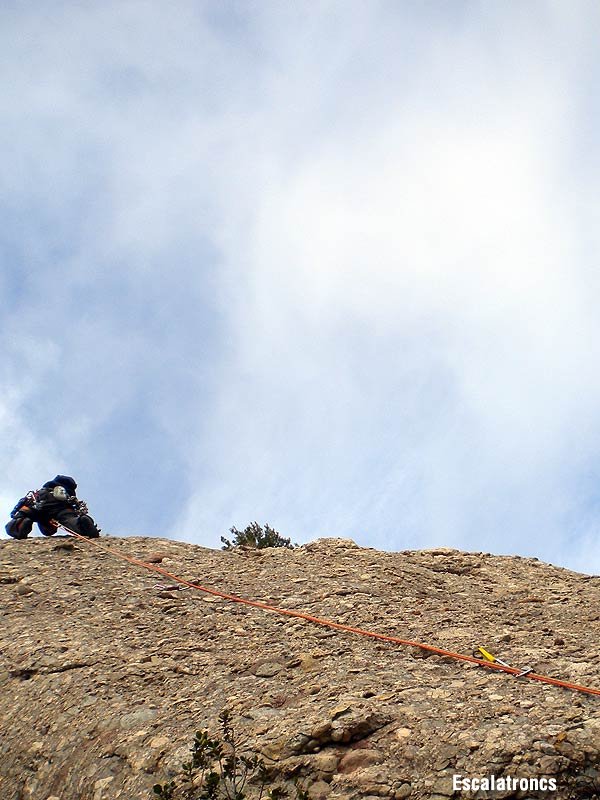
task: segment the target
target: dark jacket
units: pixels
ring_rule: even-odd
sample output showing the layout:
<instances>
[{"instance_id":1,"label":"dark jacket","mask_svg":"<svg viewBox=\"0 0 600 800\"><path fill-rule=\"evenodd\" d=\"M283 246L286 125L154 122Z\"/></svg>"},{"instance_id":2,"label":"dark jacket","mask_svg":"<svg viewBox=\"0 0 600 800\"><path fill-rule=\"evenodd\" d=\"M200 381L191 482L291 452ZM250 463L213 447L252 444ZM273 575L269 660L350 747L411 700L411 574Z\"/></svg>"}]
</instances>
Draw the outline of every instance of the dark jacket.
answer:
<instances>
[{"instance_id":1,"label":"dark jacket","mask_svg":"<svg viewBox=\"0 0 600 800\"><path fill-rule=\"evenodd\" d=\"M66 511L79 511L81 504L75 494L77 485L73 478L61 475L57 475L54 479L45 483L42 488L25 496L19 500L11 514L13 518L19 512L35 521L47 521L61 515ZM54 492L59 486L63 491Z\"/></svg>"}]
</instances>

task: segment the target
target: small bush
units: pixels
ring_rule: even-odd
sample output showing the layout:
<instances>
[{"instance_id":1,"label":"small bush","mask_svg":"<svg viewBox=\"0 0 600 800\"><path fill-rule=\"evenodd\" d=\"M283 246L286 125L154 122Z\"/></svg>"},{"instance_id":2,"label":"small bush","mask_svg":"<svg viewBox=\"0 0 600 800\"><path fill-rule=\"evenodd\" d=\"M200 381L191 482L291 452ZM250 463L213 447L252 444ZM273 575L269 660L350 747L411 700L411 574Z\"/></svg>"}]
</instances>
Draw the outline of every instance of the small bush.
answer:
<instances>
[{"instance_id":1,"label":"small bush","mask_svg":"<svg viewBox=\"0 0 600 800\"><path fill-rule=\"evenodd\" d=\"M233 527L229 530L233 537L233 541L221 536L221 541L223 544L222 550L227 550L233 547L242 545L259 549L271 547L284 547L292 550L296 545L292 544L290 539L283 537L266 523L264 529L257 522L253 522L246 527L242 532Z\"/></svg>"},{"instance_id":2,"label":"small bush","mask_svg":"<svg viewBox=\"0 0 600 800\"><path fill-rule=\"evenodd\" d=\"M181 765L181 772L169 783L154 785L153 791L158 800L243 800L247 798L277 800L287 797L285 789L274 787L268 789L269 773L263 760L246 749L231 724L231 713L225 708L219 716L221 732L220 738L211 738L207 730L197 731L191 749L191 760ZM308 800L308 793L296 784L296 800Z\"/></svg>"}]
</instances>

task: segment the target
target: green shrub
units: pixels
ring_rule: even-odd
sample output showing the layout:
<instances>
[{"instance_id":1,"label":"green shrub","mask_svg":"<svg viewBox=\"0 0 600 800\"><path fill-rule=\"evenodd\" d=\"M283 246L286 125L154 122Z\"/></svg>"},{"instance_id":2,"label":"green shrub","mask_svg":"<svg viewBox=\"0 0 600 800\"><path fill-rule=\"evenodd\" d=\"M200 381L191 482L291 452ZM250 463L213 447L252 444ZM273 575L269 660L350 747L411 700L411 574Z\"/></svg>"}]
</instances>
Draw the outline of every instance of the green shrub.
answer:
<instances>
[{"instance_id":1,"label":"green shrub","mask_svg":"<svg viewBox=\"0 0 600 800\"><path fill-rule=\"evenodd\" d=\"M221 536L221 541L223 544L222 550L227 550L233 547L243 545L260 549L271 547L284 547L292 550L296 545L292 544L290 539L283 537L266 523L263 529L257 522L253 522L246 527L242 532L233 527L229 530L233 537L233 541Z\"/></svg>"},{"instance_id":2,"label":"green shrub","mask_svg":"<svg viewBox=\"0 0 600 800\"><path fill-rule=\"evenodd\" d=\"M288 796L284 788L269 787L270 777L264 761L257 755L247 750L231 725L231 713L225 708L219 716L221 733L219 738L211 738L207 730L196 732L191 749L191 760L181 765L181 773L168 783L154 785L153 791L158 800L242 800L246 798L258 800L279 800ZM296 800L308 800L308 793L296 784Z\"/></svg>"}]
</instances>

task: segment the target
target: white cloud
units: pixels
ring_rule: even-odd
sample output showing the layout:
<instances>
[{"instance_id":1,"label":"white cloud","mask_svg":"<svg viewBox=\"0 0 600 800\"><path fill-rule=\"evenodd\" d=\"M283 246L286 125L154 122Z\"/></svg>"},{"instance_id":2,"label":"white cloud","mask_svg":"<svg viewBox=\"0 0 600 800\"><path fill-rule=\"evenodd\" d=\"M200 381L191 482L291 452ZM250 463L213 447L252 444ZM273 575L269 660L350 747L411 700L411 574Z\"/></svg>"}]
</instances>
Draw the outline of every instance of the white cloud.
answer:
<instances>
[{"instance_id":1,"label":"white cloud","mask_svg":"<svg viewBox=\"0 0 600 800\"><path fill-rule=\"evenodd\" d=\"M46 467L67 453L92 481L122 466L105 448L101 465L86 463L104 442L116 417L139 405L147 416L119 444L155 457L158 481L172 481L165 469L183 471L191 489L171 527L172 534L215 543L230 525L266 520L294 538L342 534L392 549L446 542L467 548L529 552L574 563L586 540L581 532L566 547L568 520L589 515L594 493L575 489L598 461L599 407L597 300L600 286L594 274L597 173L586 168L586 158L597 158L587 97L598 71L595 41L600 22L598 7L583 2L567 15L560 3L443 10L373 3L265 4L247 10L230 3L221 11L180 0L173 11L145 2L5 14L3 58L16 77L3 88L5 172L10 193L0 198L22 227L6 237L34 269L22 281L29 288L3 322L15 338L8 351L12 363L27 362L26 379L8 373L4 384L19 383L10 425L31 428L36 461ZM170 463L152 452L149 423L169 445ZM161 501L148 487L148 515L157 515ZM55 392L69 370L68 392Z\"/></svg>"},{"instance_id":2,"label":"white cloud","mask_svg":"<svg viewBox=\"0 0 600 800\"><path fill-rule=\"evenodd\" d=\"M341 524L345 533L375 525L365 536L396 547L413 534L406 517L416 525L419 537L447 538L462 546L560 551L561 526L572 505L564 461L574 473L593 456L599 382L593 377L599 331L585 281L571 259L584 229L575 218L567 169L576 130L571 118L575 106L561 65L534 62L553 42L542 43L532 57L517 49L503 73L487 52L462 40L460 54L449 36L417 84L439 78L443 102L417 100L410 92L396 100L394 112L380 110L371 129L358 120L359 137L347 117L342 130L332 120L322 139L295 161L286 160L291 145L271 153L267 182L256 195L256 224L249 227L238 304L239 356L223 379L223 417L214 451L235 440L235 458L223 453L221 480L241 489L225 494L240 519L253 508L273 508L287 520L320 516L319 533ZM437 73L459 54L464 69L446 79ZM381 416L389 397L399 400L397 417ZM199 497L199 506L211 508L212 490ZM418 407L429 381L434 387L426 405ZM383 492L376 481L397 475ZM376 465L370 474L360 473L364 464ZM292 94L293 81L276 95ZM235 434L227 437L232 416Z\"/></svg>"}]
</instances>

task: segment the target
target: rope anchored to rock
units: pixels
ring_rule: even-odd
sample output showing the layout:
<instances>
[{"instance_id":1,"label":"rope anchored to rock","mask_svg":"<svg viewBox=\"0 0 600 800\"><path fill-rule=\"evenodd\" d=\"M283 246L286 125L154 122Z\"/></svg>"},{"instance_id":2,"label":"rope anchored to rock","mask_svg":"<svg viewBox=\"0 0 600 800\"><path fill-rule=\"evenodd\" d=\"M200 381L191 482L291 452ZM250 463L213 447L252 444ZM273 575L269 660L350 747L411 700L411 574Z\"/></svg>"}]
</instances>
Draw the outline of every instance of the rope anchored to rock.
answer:
<instances>
[{"instance_id":1,"label":"rope anchored to rock","mask_svg":"<svg viewBox=\"0 0 600 800\"><path fill-rule=\"evenodd\" d=\"M299 619L333 629L399 645L418 648L426 652L460 661L471 663L492 670L504 672L518 678L524 678L591 695L600 696L600 689L581 685L533 672L529 668L525 670L511 666L479 648L484 658L457 653L430 645L339 623L294 610L281 608L262 602L240 597L203 586L186 580L158 566L115 551L103 545L96 539L89 539L71 530L62 524L58 524L66 533L113 556L145 569L162 575L179 584L219 598L281 615Z\"/></svg>"}]
</instances>

